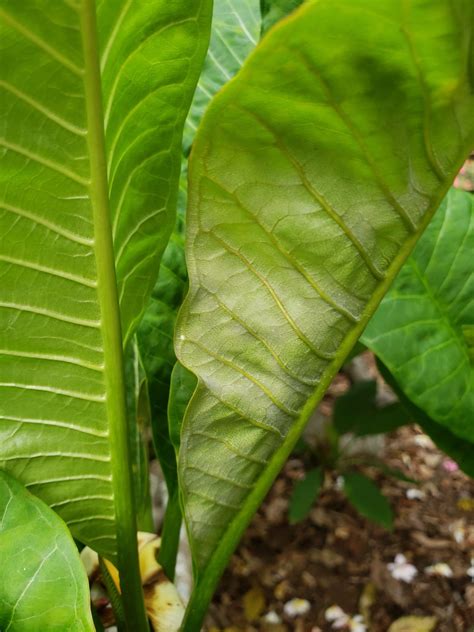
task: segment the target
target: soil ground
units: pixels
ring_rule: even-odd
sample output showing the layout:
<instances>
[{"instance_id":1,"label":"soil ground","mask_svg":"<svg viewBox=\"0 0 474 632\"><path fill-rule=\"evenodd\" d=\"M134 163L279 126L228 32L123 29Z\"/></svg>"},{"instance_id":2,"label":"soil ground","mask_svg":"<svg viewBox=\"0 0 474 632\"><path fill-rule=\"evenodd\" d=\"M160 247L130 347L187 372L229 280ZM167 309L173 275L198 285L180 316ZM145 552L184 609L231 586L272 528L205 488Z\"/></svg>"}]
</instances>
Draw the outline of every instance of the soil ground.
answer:
<instances>
[{"instance_id":1,"label":"soil ground","mask_svg":"<svg viewBox=\"0 0 474 632\"><path fill-rule=\"evenodd\" d=\"M295 525L288 524L288 500L294 481L304 476L305 457L296 456L290 459L249 527L222 580L209 614L206 631L327 632L334 629L325 619L324 613L329 606L338 605L350 615L364 614L368 632L386 632L394 621L403 616L431 616L437 619L436 632L469 632L474 629L474 581L467 575L474 553L474 482L458 470L452 471L453 465L416 426L406 426L387 436L384 462L418 481L425 498L409 500L406 494L413 484L389 478L369 469L364 471L377 481L390 501L396 517L394 531L390 532L364 519L349 505L335 484L326 485L317 503L306 520ZM400 552L419 570L411 584L393 579L387 567ZM294 598L307 599L311 608L304 616L290 617L283 612L284 604ZM452 571L452 577L429 576L424 569L439 562L447 563ZM265 618L271 610L276 616L270 615L277 623L269 623Z\"/></svg>"}]
</instances>

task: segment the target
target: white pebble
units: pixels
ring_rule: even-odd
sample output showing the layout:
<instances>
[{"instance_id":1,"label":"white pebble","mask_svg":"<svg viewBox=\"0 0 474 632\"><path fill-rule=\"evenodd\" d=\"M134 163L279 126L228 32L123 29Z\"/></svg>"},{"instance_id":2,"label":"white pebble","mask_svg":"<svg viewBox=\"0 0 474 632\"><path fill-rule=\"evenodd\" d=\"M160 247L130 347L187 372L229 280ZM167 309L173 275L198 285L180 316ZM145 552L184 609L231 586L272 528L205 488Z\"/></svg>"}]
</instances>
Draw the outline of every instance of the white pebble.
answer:
<instances>
[{"instance_id":1,"label":"white pebble","mask_svg":"<svg viewBox=\"0 0 474 632\"><path fill-rule=\"evenodd\" d=\"M411 488L406 491L406 497L411 500L422 500L425 498L425 494L422 490L414 488Z\"/></svg>"},{"instance_id":2,"label":"white pebble","mask_svg":"<svg viewBox=\"0 0 474 632\"><path fill-rule=\"evenodd\" d=\"M294 598L284 604L284 611L287 616L291 617L295 617L299 616L304 615L310 610L311 606L309 602L305 599L298 598Z\"/></svg>"}]
</instances>

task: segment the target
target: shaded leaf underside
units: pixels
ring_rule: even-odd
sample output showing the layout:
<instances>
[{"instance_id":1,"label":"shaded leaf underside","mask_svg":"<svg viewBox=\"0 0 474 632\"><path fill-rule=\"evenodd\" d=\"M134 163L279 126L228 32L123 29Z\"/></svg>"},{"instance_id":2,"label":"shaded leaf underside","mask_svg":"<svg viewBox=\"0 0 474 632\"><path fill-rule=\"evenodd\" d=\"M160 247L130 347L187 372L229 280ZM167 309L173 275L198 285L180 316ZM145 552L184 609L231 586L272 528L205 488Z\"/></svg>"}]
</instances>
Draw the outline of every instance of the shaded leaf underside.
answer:
<instances>
[{"instance_id":1,"label":"shaded leaf underside","mask_svg":"<svg viewBox=\"0 0 474 632\"><path fill-rule=\"evenodd\" d=\"M158 280L152 292L149 304L138 329L138 339L145 368L148 376L150 399L152 405L154 441L155 449L167 483L168 490L171 495L177 486L175 450L169 437L167 413L171 374L176 361L173 337L177 312L182 303L187 290L187 272L184 254L184 220L187 192L187 157L183 156L177 224L163 255ZM221 0L214 2L211 35L209 46L194 98L185 125L184 149L186 153L193 141L196 129L209 102L218 90L239 70L245 59L258 41L260 22L259 0ZM187 388L182 394L176 382L171 392L180 400L190 395ZM173 413L173 423L178 432L181 420L177 420L174 402L170 402ZM176 409L184 409L181 400Z\"/></svg>"},{"instance_id":2,"label":"shaded leaf underside","mask_svg":"<svg viewBox=\"0 0 474 632\"><path fill-rule=\"evenodd\" d=\"M228 554L289 452L310 413L367 322L443 196L473 141L472 99L472 6L467 2L358 2L321 0L303 7L269 33L238 75L214 100L199 130L191 159L187 255L191 290L181 312L176 336L179 359L199 377L199 385L186 412L180 454L180 472L186 516L195 562L200 573L213 560L215 573L219 556Z\"/></svg>"}]
</instances>

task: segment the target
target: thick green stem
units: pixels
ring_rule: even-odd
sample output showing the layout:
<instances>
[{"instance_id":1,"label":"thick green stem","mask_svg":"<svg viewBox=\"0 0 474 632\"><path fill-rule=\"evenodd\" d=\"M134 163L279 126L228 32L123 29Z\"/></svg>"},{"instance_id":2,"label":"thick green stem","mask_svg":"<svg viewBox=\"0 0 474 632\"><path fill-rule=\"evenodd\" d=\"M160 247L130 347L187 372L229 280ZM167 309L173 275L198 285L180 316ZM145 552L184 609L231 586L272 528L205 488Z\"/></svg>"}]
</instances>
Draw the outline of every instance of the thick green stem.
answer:
<instances>
[{"instance_id":1,"label":"thick green stem","mask_svg":"<svg viewBox=\"0 0 474 632\"><path fill-rule=\"evenodd\" d=\"M88 140L91 178L90 187L90 197L93 210L98 288L104 349L105 379L110 436L112 479L114 494L117 531L118 566L125 616L129 632L149 632L144 603L139 569L136 530L136 518L131 469L130 449L128 437L122 343L119 304L117 290L109 204L100 74L95 7L95 0L83 0L81 8L81 27L84 55L84 82L87 108Z\"/></svg>"}]
</instances>

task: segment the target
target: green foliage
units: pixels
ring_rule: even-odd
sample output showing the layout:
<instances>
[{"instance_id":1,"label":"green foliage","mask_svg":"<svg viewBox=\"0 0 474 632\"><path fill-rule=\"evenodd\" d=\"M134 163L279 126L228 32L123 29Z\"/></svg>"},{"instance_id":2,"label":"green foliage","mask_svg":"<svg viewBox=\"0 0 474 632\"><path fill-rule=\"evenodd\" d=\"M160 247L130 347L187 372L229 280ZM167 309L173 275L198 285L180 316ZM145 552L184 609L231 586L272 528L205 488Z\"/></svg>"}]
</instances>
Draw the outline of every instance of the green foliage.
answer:
<instances>
[{"instance_id":1,"label":"green foliage","mask_svg":"<svg viewBox=\"0 0 474 632\"><path fill-rule=\"evenodd\" d=\"M377 385L375 381L362 381L353 385L349 391L336 399L334 407L333 422L336 429L340 434L350 432L358 436L362 436L386 433L392 431L408 422L407 414L402 405L395 403L380 408L376 403L376 393Z\"/></svg>"},{"instance_id":2,"label":"green foliage","mask_svg":"<svg viewBox=\"0 0 474 632\"><path fill-rule=\"evenodd\" d=\"M210 34L211 0L68 0L53 4L42 0L3 0L0 9L1 96L4 114L0 119L0 261L0 425L0 544L16 578L11 587L1 580L0 605L14 623L0 626L20 630L29 608L47 616L44 574L60 552L71 564L65 572L57 562L49 587L71 572L75 579L57 587L61 599L50 616L68 616L58 629L92 629L83 574L78 580L68 532L42 501L57 510L76 537L118 564L126 632L147 631L136 545L136 522L150 525L146 450L142 441L150 423L170 495L159 562L173 577L183 503L196 571L196 586L182 630L198 631L215 585L232 551L336 372L347 358L394 279L396 283L363 338L387 364L404 391L402 406L470 472L465 440L473 440L469 414L474 408L472 266L472 199L453 191L402 271L398 273L444 196L474 140L472 35L474 7L470 1L337 0L302 3L298 0L216 0L211 42L193 101ZM337 460L338 433L371 434L395 428L407 418L400 405L377 408L373 382L357 386L337 403L331 447ZM392 517L389 505L369 478L351 471L344 473L347 497L365 515L390 528ZM289 516L296 521L308 511L323 481L324 462L295 487ZM191 286L177 322L175 317L188 285L183 248L187 155L191 146L186 255ZM47 539L35 526L40 518L56 532ZM11 530L35 545L20 550ZM9 473L42 499L33 499ZM170 241L177 203L181 212ZM272 27L257 47L259 34ZM76 603L70 598L76 580Z\"/></svg>"},{"instance_id":3,"label":"green foliage","mask_svg":"<svg viewBox=\"0 0 474 632\"><path fill-rule=\"evenodd\" d=\"M240 68L248 55L258 43L261 25L259 6L259 0L218 0L214 2L211 36L209 48L186 123L184 138L184 149L187 154L204 112L212 98L236 73Z\"/></svg>"},{"instance_id":4,"label":"green foliage","mask_svg":"<svg viewBox=\"0 0 474 632\"><path fill-rule=\"evenodd\" d=\"M204 116L191 156L187 240L190 291L177 321L177 349L179 360L199 377L199 385L188 407L183 427L179 468L186 516L199 582L184 629L195 627L229 554L288 454L315 406L362 331L445 194L474 140L469 49L461 43L471 36L473 7L468 2L406 3L339 2L336 12L332 2L323 0L303 6L269 32L238 74L216 97Z\"/></svg>"},{"instance_id":5,"label":"green foliage","mask_svg":"<svg viewBox=\"0 0 474 632\"><path fill-rule=\"evenodd\" d=\"M135 508L137 515L137 523L139 530L149 531L152 527L151 503L150 499L147 437L149 432L151 416L146 377L139 351L136 336L134 336L127 345L124 354L124 364L129 442L131 457L131 466L133 478L135 503Z\"/></svg>"},{"instance_id":6,"label":"green foliage","mask_svg":"<svg viewBox=\"0 0 474 632\"><path fill-rule=\"evenodd\" d=\"M171 373L176 360L173 344L173 338L176 314L187 289L187 273L184 255L184 212L186 201L187 158L183 157L181 173L177 223L163 256L158 279L138 331L138 339L148 379L150 398L152 405L152 426L154 447L165 477L169 496L163 529L163 545L160 552L160 561L169 577L173 577L178 544L181 519L175 449L179 442L179 434L182 418L176 419L174 403L168 406L169 391L172 387L173 397L178 402L187 402L192 393L187 390L186 383L182 393L178 391L181 383L179 379L170 387ZM211 41L185 128L184 149L187 155L202 114L208 103L221 86L234 75L257 42L260 23L257 0L247 0L235 3L230 0L214 2ZM175 429L175 436L171 438L169 425ZM193 377L190 387L194 388L195 382ZM171 416L168 425L167 408ZM177 367L177 373L186 371ZM184 408L178 414L184 414Z\"/></svg>"},{"instance_id":7,"label":"green foliage","mask_svg":"<svg viewBox=\"0 0 474 632\"><path fill-rule=\"evenodd\" d=\"M320 466L307 472L304 478L295 484L290 500L289 507L289 519L290 523L295 523L302 520L306 517L317 498L324 480L324 471Z\"/></svg>"},{"instance_id":8,"label":"green foliage","mask_svg":"<svg viewBox=\"0 0 474 632\"><path fill-rule=\"evenodd\" d=\"M88 581L75 544L66 526L53 510L27 491L22 485L0 470L0 557L2 561L0 576L0 630L7 632L36 632L43 630L50 632L94 632L94 627L90 611Z\"/></svg>"},{"instance_id":9,"label":"green foliage","mask_svg":"<svg viewBox=\"0 0 474 632\"><path fill-rule=\"evenodd\" d=\"M474 321L474 282L473 267L474 237L474 200L472 195L461 191L451 190L393 284L364 333L363 340L377 355L388 368L409 399L432 419L460 438L474 443L473 413L474 409L474 368L468 330Z\"/></svg>"},{"instance_id":10,"label":"green foliage","mask_svg":"<svg viewBox=\"0 0 474 632\"><path fill-rule=\"evenodd\" d=\"M155 450L160 462L170 495L177 489L176 462L174 450L169 438L167 416L167 410L171 373L176 360L173 347L173 337L177 311L182 302L187 289L187 274L184 256L184 238L176 229L164 253L157 282L151 296L150 302L138 329L137 336L144 367L148 380L148 386L151 405L153 438Z\"/></svg>"},{"instance_id":11,"label":"green foliage","mask_svg":"<svg viewBox=\"0 0 474 632\"><path fill-rule=\"evenodd\" d=\"M377 364L380 372L385 380L395 392L410 417L411 421L416 422L432 439L441 449L454 459L465 473L474 478L473 443L460 438L442 425L432 420L424 411L419 408L410 400L406 396L393 376L381 362L377 359Z\"/></svg>"},{"instance_id":12,"label":"green foliage","mask_svg":"<svg viewBox=\"0 0 474 632\"><path fill-rule=\"evenodd\" d=\"M393 514L389 503L372 480L360 473L356 472L346 472L343 477L344 481L344 491L348 499L354 506L360 514L390 530L393 528Z\"/></svg>"},{"instance_id":13,"label":"green foliage","mask_svg":"<svg viewBox=\"0 0 474 632\"><path fill-rule=\"evenodd\" d=\"M98 27L101 46L97 53L89 0L77 11L72 4L56 3L47 10L44 2L7 2L0 8L2 60L2 102L8 115L2 118L2 166L0 179L1 233L8 236L1 244L0 330L9 333L1 338L1 467L12 473L49 504L54 504L77 538L110 557L115 557L114 492L112 474L109 418L123 421L124 397L122 387L117 298L121 301L122 328L125 339L139 318L152 287L155 270L172 226L181 156L180 134L206 44L206 2L192 1L148 3L140 0L130 12L130 3L101 3L98 10ZM102 64L103 119L97 95L97 63ZM105 165L100 128L104 125L109 162ZM112 236L114 240L117 285L115 289ZM144 29L148 36L140 43L135 34ZM105 192L105 167L109 172L109 192ZM170 186L157 186L166 179ZM181 44L176 55L176 38Z\"/></svg>"},{"instance_id":14,"label":"green foliage","mask_svg":"<svg viewBox=\"0 0 474 632\"><path fill-rule=\"evenodd\" d=\"M187 405L196 387L197 383L195 375L186 369L184 366L177 362L174 367L171 378L170 392L168 410L169 432L172 444L178 454L181 438L181 427Z\"/></svg>"},{"instance_id":15,"label":"green foliage","mask_svg":"<svg viewBox=\"0 0 474 632\"><path fill-rule=\"evenodd\" d=\"M264 33L275 24L294 10L304 1L302 0L260 0L262 20L262 34Z\"/></svg>"},{"instance_id":16,"label":"green foliage","mask_svg":"<svg viewBox=\"0 0 474 632\"><path fill-rule=\"evenodd\" d=\"M3 1L0 10L1 89L4 115L1 119L0 228L3 236L0 251L0 392L0 465L57 510L76 537L119 564L126 614L137 632L146 627L137 558L131 458L124 380L123 345L129 341L149 299L159 262L173 225L181 160L181 134L208 42L211 0L102 1L86 0L52 3L45 0Z\"/></svg>"}]
</instances>

